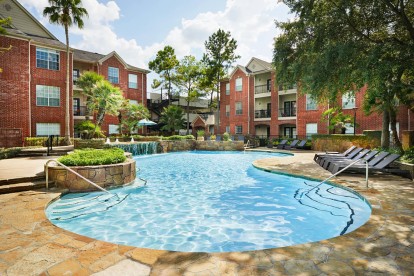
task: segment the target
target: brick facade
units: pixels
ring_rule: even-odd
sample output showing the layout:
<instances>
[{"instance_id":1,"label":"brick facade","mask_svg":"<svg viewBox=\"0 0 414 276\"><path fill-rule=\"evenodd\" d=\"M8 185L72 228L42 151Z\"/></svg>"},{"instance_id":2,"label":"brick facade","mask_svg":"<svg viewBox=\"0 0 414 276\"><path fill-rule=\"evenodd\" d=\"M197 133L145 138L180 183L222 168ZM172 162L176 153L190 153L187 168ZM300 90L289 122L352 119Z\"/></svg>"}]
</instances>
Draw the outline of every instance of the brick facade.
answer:
<instances>
[{"instance_id":1,"label":"brick facade","mask_svg":"<svg viewBox=\"0 0 414 276\"><path fill-rule=\"evenodd\" d=\"M65 136L66 82L66 46L59 41L24 9L18 2L12 1L14 3L13 10L17 12L21 12L21 16L14 18L14 20L28 20L15 25L22 26L19 30L12 28L7 30L8 34L0 36L0 47L6 48L11 44L11 49L0 54L0 67L3 71L0 75L0 133L15 133L20 132L21 141L10 143L9 136L0 135L0 146L15 145L22 145L25 137L38 136L36 124L58 123L60 127L59 136ZM107 55L102 55L75 49L71 49L69 60L70 66L70 89L69 97L70 131L72 138L74 134L74 123L85 119L85 114L78 114L78 110L74 110L74 98L79 99L82 108L86 105L86 98L78 87L73 84L73 69L77 69L81 73L87 71L94 71L108 79L108 67L115 67L119 69L119 84L113 84L122 90L125 98L147 105L147 75L149 71L126 64L117 53L113 52ZM59 57L58 68L46 69L38 67L36 51L38 47L56 52ZM59 104L55 106L57 101L54 96L50 105L50 98L40 95L41 101L46 98L47 103L38 104L36 90L38 86L48 86L41 91L45 91L51 87L52 93L47 91L47 95L59 93ZM102 129L106 134L109 130L109 124L119 125L118 117L113 116L106 116L104 125ZM133 74L137 76L137 88L130 88L128 84L128 74ZM47 54L41 58L46 63L52 62ZM34 29L38 35L30 35ZM25 24L30 24L30 27L24 28Z\"/></svg>"},{"instance_id":2,"label":"brick facade","mask_svg":"<svg viewBox=\"0 0 414 276\"><path fill-rule=\"evenodd\" d=\"M304 138L309 134L306 129L308 124L316 124L318 134L327 134L331 131L326 120L322 118L322 113L329 108L327 104L319 104L315 110L307 110L306 95L300 94L300 89L294 88L279 87L276 82L276 72L271 68L271 64L253 57L246 67L237 66L228 79L223 80L220 85L220 114L221 118L220 133L226 132L226 126L230 126L230 133L235 135L235 126L242 126L242 135L254 135L271 137L292 136ZM355 94L355 108L342 109L343 113L355 118L356 125L355 134L362 134L364 130L382 130L382 114L373 112L367 116L363 110L363 103L366 87ZM401 105L398 109L397 119L400 136L403 130L413 129L414 125L413 121L414 115L407 107ZM242 102L243 115L235 115L235 108L236 102ZM238 77L242 79L243 87L242 91L236 91L236 81ZM230 86L230 94L226 96L226 86L229 82ZM230 105L230 115L226 117L226 105ZM268 87L264 88L263 79L267 79ZM338 98L337 105L342 106L342 98Z\"/></svg>"}]
</instances>

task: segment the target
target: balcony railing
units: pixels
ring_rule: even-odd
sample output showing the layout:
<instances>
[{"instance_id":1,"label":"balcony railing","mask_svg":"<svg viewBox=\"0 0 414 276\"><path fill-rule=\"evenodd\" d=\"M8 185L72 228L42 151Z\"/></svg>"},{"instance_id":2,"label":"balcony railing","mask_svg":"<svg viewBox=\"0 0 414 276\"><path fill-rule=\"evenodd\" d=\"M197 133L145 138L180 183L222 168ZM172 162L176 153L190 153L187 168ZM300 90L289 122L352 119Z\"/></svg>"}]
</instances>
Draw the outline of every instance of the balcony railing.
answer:
<instances>
[{"instance_id":1,"label":"balcony railing","mask_svg":"<svg viewBox=\"0 0 414 276\"><path fill-rule=\"evenodd\" d=\"M271 110L255 110L255 118L270 118L271 116Z\"/></svg>"},{"instance_id":2,"label":"balcony railing","mask_svg":"<svg viewBox=\"0 0 414 276\"><path fill-rule=\"evenodd\" d=\"M266 85L257 85L259 86L255 86L255 94L271 93L269 92L271 92L269 87Z\"/></svg>"},{"instance_id":3,"label":"balcony railing","mask_svg":"<svg viewBox=\"0 0 414 276\"><path fill-rule=\"evenodd\" d=\"M87 110L86 106L81 106L79 107L74 107L73 111L73 115L76 116L86 116L87 114Z\"/></svg>"},{"instance_id":4,"label":"balcony railing","mask_svg":"<svg viewBox=\"0 0 414 276\"><path fill-rule=\"evenodd\" d=\"M292 108L288 109L279 109L279 117L295 117L296 115L296 108Z\"/></svg>"}]
</instances>

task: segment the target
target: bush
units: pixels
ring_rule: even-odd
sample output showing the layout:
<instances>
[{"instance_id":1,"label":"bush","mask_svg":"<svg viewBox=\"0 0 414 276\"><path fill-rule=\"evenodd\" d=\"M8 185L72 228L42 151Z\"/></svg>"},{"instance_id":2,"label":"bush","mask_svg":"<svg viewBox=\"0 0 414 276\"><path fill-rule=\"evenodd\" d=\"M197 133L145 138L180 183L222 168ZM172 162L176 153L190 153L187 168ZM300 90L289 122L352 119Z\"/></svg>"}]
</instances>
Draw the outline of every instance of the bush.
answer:
<instances>
[{"instance_id":1,"label":"bush","mask_svg":"<svg viewBox=\"0 0 414 276\"><path fill-rule=\"evenodd\" d=\"M193 140L196 138L192 135L184 135L186 136L178 135L172 135L174 136L164 137L163 136L162 140Z\"/></svg>"},{"instance_id":2,"label":"bush","mask_svg":"<svg viewBox=\"0 0 414 276\"><path fill-rule=\"evenodd\" d=\"M79 133L80 133L82 139L100 138L104 138L105 136L102 132L100 128L101 127L96 127L96 131L93 138L92 136L91 138L92 133L95 131L95 124L88 120L87 120L77 123L74 127L75 131Z\"/></svg>"},{"instance_id":3,"label":"bush","mask_svg":"<svg viewBox=\"0 0 414 276\"><path fill-rule=\"evenodd\" d=\"M410 147L410 148L406 150L404 154L401 158L401 161L407 163L414 164L414 147Z\"/></svg>"},{"instance_id":4,"label":"bush","mask_svg":"<svg viewBox=\"0 0 414 276\"><path fill-rule=\"evenodd\" d=\"M223 140L226 141L231 141L230 136L230 134L226 132L224 133L223 134Z\"/></svg>"},{"instance_id":5,"label":"bush","mask_svg":"<svg viewBox=\"0 0 414 276\"><path fill-rule=\"evenodd\" d=\"M25 137L24 144L27 147L44 147L48 138L49 137ZM55 137L53 140L53 146L63 146L64 144L64 137ZM74 140L71 138L72 144Z\"/></svg>"},{"instance_id":6,"label":"bush","mask_svg":"<svg viewBox=\"0 0 414 276\"><path fill-rule=\"evenodd\" d=\"M17 147L13 148L0 148L0 159L4 159L13 158L17 156L18 154L22 149L23 148Z\"/></svg>"},{"instance_id":7,"label":"bush","mask_svg":"<svg viewBox=\"0 0 414 276\"><path fill-rule=\"evenodd\" d=\"M210 140L215 141L216 139L216 135L212 134L210 137Z\"/></svg>"},{"instance_id":8,"label":"bush","mask_svg":"<svg viewBox=\"0 0 414 276\"><path fill-rule=\"evenodd\" d=\"M205 131L203 130L198 130L197 133L197 137L204 137L205 133Z\"/></svg>"},{"instance_id":9,"label":"bush","mask_svg":"<svg viewBox=\"0 0 414 276\"><path fill-rule=\"evenodd\" d=\"M160 136L148 136L136 135L131 136L133 137L135 141L158 141L162 139L162 137ZM129 139L130 141L130 138Z\"/></svg>"},{"instance_id":10,"label":"bush","mask_svg":"<svg viewBox=\"0 0 414 276\"><path fill-rule=\"evenodd\" d=\"M57 160L67 166L87 166L98 165L115 164L125 162L126 158L122 149L118 148L109 148L105 149L86 149L76 150L72 153L68 155L61 157Z\"/></svg>"}]
</instances>

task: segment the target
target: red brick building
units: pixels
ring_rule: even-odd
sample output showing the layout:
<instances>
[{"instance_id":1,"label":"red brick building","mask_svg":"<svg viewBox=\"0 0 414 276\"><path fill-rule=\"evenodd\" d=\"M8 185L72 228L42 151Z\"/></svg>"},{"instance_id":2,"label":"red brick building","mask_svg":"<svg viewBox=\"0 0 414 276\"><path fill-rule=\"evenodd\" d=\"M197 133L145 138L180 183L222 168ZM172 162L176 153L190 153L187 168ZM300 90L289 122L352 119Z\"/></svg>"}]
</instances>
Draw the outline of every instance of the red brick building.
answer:
<instances>
[{"instance_id":1,"label":"red brick building","mask_svg":"<svg viewBox=\"0 0 414 276\"><path fill-rule=\"evenodd\" d=\"M23 7L16 0L5 0L0 3L0 17L12 17L12 25L6 28L7 35L0 35L0 48L11 48L7 51L3 51L0 55L0 68L4 69L0 76L0 146L21 146L25 137L55 135L64 136L65 130L66 74L66 54L65 45L52 34ZM84 98L81 92L73 83L86 70L94 71L102 75L116 86L120 87L124 94L124 97L146 105L146 78L149 71L129 65L115 52L106 55L102 55L81 50L71 49L70 62L70 69L73 73L70 82L70 97L74 104L70 106L71 122L71 136L75 135L73 129L75 121L84 119ZM107 133L115 132L115 128L110 125L119 123L116 118L106 118L103 130Z\"/></svg>"},{"instance_id":2,"label":"red brick building","mask_svg":"<svg viewBox=\"0 0 414 276\"><path fill-rule=\"evenodd\" d=\"M220 133L228 132L232 134L255 135L265 137L295 137L304 138L316 133L329 134L328 122L322 119L322 113L328 109L328 105L319 105L308 95L301 95L296 86L286 87L276 84L276 73L270 63L253 57L246 66L237 66L230 75L228 79L222 80L220 88ZM364 87L358 92L353 95L344 95L338 99L338 104L342 109L343 113L355 118L356 128L347 125L346 134L361 134L365 130L382 130L382 115L374 113L368 116L364 114L362 107L365 91ZM400 136L403 130L412 130L414 125L410 117L414 118L412 113L407 107L400 105L397 117L397 127Z\"/></svg>"}]
</instances>

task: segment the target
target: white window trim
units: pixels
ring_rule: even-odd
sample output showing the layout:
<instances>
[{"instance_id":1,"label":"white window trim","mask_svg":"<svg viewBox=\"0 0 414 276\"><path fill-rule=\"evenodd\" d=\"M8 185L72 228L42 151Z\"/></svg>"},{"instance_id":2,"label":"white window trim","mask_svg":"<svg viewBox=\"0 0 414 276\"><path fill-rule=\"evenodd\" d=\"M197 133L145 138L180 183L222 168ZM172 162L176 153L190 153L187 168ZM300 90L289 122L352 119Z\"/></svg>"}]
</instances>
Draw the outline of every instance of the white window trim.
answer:
<instances>
[{"instance_id":1,"label":"white window trim","mask_svg":"<svg viewBox=\"0 0 414 276\"><path fill-rule=\"evenodd\" d=\"M241 78L237 78L235 82L235 91L240 92L243 90L243 79ZM240 82L239 84L237 83Z\"/></svg>"},{"instance_id":2,"label":"white window trim","mask_svg":"<svg viewBox=\"0 0 414 276\"><path fill-rule=\"evenodd\" d=\"M119 84L120 80L119 79L119 68L115 67L110 67L109 65L108 70L108 79L111 83L115 84ZM117 76L110 75L111 69L117 69L113 71L115 72L116 71L117 72ZM116 77L116 82L115 80Z\"/></svg>"},{"instance_id":3,"label":"white window trim","mask_svg":"<svg viewBox=\"0 0 414 276\"><path fill-rule=\"evenodd\" d=\"M230 83L226 83L226 84L225 90L226 88L225 92L227 92L224 94L229 95L230 95Z\"/></svg>"},{"instance_id":4,"label":"white window trim","mask_svg":"<svg viewBox=\"0 0 414 276\"><path fill-rule=\"evenodd\" d=\"M356 95L351 93L352 92L349 92L342 95L342 109L354 109L356 106Z\"/></svg>"},{"instance_id":5,"label":"white window trim","mask_svg":"<svg viewBox=\"0 0 414 276\"><path fill-rule=\"evenodd\" d=\"M306 110L318 110L318 106L317 101L312 98L310 94L306 94Z\"/></svg>"},{"instance_id":6,"label":"white window trim","mask_svg":"<svg viewBox=\"0 0 414 276\"><path fill-rule=\"evenodd\" d=\"M51 107L60 107L61 102L60 97L60 87L51 86L41 85L36 85L36 106ZM46 98L47 100L47 104L45 105L39 104L38 102L38 98ZM50 105L50 99L58 99L59 103L58 105ZM53 93L57 93L58 97L51 97L51 94L55 94ZM43 97L41 97L38 95L42 93L44 93ZM55 90L56 88L56 92Z\"/></svg>"},{"instance_id":7,"label":"white window trim","mask_svg":"<svg viewBox=\"0 0 414 276\"><path fill-rule=\"evenodd\" d=\"M128 88L135 89L139 88L138 87L138 76L135 74L128 74ZM131 80L131 77L135 77L135 80Z\"/></svg>"},{"instance_id":8,"label":"white window trim","mask_svg":"<svg viewBox=\"0 0 414 276\"><path fill-rule=\"evenodd\" d=\"M242 102L236 102L235 105L235 114L238 115L242 115L243 113L243 107ZM236 108L239 106L237 105L240 105L240 109Z\"/></svg>"}]
</instances>

